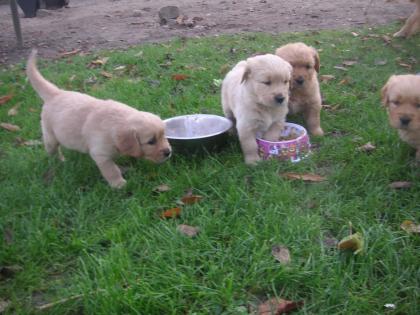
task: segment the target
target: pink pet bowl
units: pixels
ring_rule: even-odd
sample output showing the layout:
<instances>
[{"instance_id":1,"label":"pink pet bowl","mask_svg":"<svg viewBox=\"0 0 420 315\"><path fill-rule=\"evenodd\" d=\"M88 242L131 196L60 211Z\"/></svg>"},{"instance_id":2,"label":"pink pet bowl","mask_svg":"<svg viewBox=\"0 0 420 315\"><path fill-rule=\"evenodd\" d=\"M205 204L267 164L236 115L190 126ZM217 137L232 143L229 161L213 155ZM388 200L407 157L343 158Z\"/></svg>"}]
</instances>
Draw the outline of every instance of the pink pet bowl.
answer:
<instances>
[{"instance_id":1,"label":"pink pet bowl","mask_svg":"<svg viewBox=\"0 0 420 315\"><path fill-rule=\"evenodd\" d=\"M285 161L298 162L309 155L310 151L310 143L308 134L305 128L299 125L292 123L286 123L284 128L280 135L280 139L284 138L286 140L280 140L276 142L269 141L259 138L256 139L258 146L259 154L264 160L273 159L281 160Z\"/></svg>"}]
</instances>

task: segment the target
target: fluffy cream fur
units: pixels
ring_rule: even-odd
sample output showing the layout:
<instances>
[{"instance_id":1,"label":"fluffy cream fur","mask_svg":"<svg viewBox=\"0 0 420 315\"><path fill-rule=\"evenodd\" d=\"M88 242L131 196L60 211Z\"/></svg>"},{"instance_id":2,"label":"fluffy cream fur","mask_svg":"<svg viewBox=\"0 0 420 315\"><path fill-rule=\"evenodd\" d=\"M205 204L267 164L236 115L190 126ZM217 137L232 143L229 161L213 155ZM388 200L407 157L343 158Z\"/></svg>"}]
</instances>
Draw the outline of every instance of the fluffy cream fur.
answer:
<instances>
[{"instance_id":1,"label":"fluffy cream fur","mask_svg":"<svg viewBox=\"0 0 420 315\"><path fill-rule=\"evenodd\" d=\"M89 154L96 163L103 176L112 187L120 188L126 183L118 166L112 161L118 154L143 158L156 162L164 162L171 154L171 148L165 136L165 129L164 122L156 115L146 112L142 112L126 105L112 100L101 100L81 93L62 90L41 76L36 67L36 51L34 50L29 57L27 65L27 74L32 85L44 102L41 115L41 124L45 149L50 154L58 153L61 160L65 160L59 149L59 146Z\"/></svg>"},{"instance_id":2,"label":"fluffy cream fur","mask_svg":"<svg viewBox=\"0 0 420 315\"><path fill-rule=\"evenodd\" d=\"M382 92L382 102L387 109L390 125L398 130L401 139L416 149L416 160L420 161L420 75L392 75L380 92Z\"/></svg>"},{"instance_id":3,"label":"fluffy cream fur","mask_svg":"<svg viewBox=\"0 0 420 315\"><path fill-rule=\"evenodd\" d=\"M266 54L249 58L245 61L239 62L226 76L222 84L222 105L226 117L230 119L235 123L246 164L254 164L261 159L258 153L258 149L256 141L256 137L261 136L265 139L272 141L277 140L280 136L280 132L284 128L285 118L288 112L289 86L292 68L290 64L281 58L272 54Z\"/></svg>"}]
</instances>

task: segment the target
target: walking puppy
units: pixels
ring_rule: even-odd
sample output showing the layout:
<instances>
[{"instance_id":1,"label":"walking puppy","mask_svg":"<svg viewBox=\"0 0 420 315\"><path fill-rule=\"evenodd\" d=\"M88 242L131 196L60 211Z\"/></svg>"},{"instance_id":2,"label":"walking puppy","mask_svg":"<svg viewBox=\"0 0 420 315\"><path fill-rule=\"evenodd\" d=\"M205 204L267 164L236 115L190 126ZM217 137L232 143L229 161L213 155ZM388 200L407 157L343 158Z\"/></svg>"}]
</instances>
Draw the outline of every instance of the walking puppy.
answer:
<instances>
[{"instance_id":1,"label":"walking puppy","mask_svg":"<svg viewBox=\"0 0 420 315\"><path fill-rule=\"evenodd\" d=\"M395 37L409 37L420 31L420 0L411 0L409 1L414 2L416 3L416 7L414 11L407 19L404 25L398 32L393 35Z\"/></svg>"},{"instance_id":2,"label":"walking puppy","mask_svg":"<svg viewBox=\"0 0 420 315\"><path fill-rule=\"evenodd\" d=\"M314 48L310 47L303 43L292 43L281 47L276 50L276 54L291 64L293 68L293 75L289 106L289 113L293 114L303 112L304 118L310 133L316 136L322 136L324 133L320 125L320 113L322 106L322 102L317 74L320 67L320 61L318 53Z\"/></svg>"},{"instance_id":3,"label":"walking puppy","mask_svg":"<svg viewBox=\"0 0 420 315\"><path fill-rule=\"evenodd\" d=\"M262 136L265 140L275 141L279 139L281 130L284 128L285 120L288 111L289 87L292 68L290 64L279 57L272 54L266 54L249 58L245 61L240 61L226 76L222 84L222 104L225 116L230 119L235 123L246 164L254 164L260 160L256 138Z\"/></svg>"},{"instance_id":4,"label":"walking puppy","mask_svg":"<svg viewBox=\"0 0 420 315\"><path fill-rule=\"evenodd\" d=\"M389 118L390 125L398 130L400 138L405 142L416 149L416 160L420 162L420 75L392 75L389 79L381 91L382 95L382 101L387 110Z\"/></svg>"},{"instance_id":5,"label":"walking puppy","mask_svg":"<svg viewBox=\"0 0 420 315\"><path fill-rule=\"evenodd\" d=\"M33 50L28 60L27 67L27 75L33 87L44 102L41 115L41 123L44 146L49 155L58 153L60 159L65 160L60 151L59 146L89 154L96 163L102 174L112 188L120 188L126 184L119 168L112 160L118 155L123 155L146 159L159 163L164 161L171 156L171 148L165 136L165 129L164 122L156 115L146 112L142 112L126 105L112 100L101 100L81 93L62 90L41 76L36 67L36 50Z\"/></svg>"}]
</instances>

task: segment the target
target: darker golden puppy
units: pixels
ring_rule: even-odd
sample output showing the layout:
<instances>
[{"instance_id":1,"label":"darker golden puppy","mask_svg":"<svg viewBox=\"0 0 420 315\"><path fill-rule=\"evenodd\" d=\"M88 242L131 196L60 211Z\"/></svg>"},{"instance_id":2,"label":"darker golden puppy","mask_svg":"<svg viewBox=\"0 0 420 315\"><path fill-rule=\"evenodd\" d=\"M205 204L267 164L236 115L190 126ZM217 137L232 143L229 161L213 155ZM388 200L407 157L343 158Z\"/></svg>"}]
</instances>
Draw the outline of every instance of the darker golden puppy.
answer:
<instances>
[{"instance_id":1,"label":"darker golden puppy","mask_svg":"<svg viewBox=\"0 0 420 315\"><path fill-rule=\"evenodd\" d=\"M411 2L415 2L416 6L416 7L414 11L407 19L405 23L401 29L396 33L392 36L397 37L409 37L420 31L420 0L410 0Z\"/></svg>"},{"instance_id":2,"label":"darker golden puppy","mask_svg":"<svg viewBox=\"0 0 420 315\"><path fill-rule=\"evenodd\" d=\"M401 139L416 149L416 160L420 161L420 75L392 75L382 89L382 101L388 112L390 125L398 130Z\"/></svg>"},{"instance_id":3,"label":"darker golden puppy","mask_svg":"<svg viewBox=\"0 0 420 315\"><path fill-rule=\"evenodd\" d=\"M324 133L320 125L320 113L322 106L322 102L317 74L320 67L320 60L317 51L312 47L310 47L303 43L292 43L281 47L276 50L276 54L291 64L293 68L292 77L291 91L289 103L289 113L293 114L303 112L304 118L310 133L317 136L322 136Z\"/></svg>"}]
</instances>

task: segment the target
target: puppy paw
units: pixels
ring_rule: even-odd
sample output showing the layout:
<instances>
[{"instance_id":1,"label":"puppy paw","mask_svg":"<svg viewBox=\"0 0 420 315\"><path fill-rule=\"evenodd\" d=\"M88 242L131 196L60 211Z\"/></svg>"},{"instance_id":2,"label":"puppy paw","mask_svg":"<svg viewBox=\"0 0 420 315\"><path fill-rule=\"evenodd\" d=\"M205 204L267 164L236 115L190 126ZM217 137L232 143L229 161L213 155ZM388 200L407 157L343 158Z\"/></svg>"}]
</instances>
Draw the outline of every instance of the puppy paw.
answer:
<instances>
[{"instance_id":1,"label":"puppy paw","mask_svg":"<svg viewBox=\"0 0 420 315\"><path fill-rule=\"evenodd\" d=\"M120 180L112 182L109 182L109 184L112 188L119 189L125 186L126 182L127 181L122 178Z\"/></svg>"},{"instance_id":2,"label":"puppy paw","mask_svg":"<svg viewBox=\"0 0 420 315\"><path fill-rule=\"evenodd\" d=\"M323 136L324 134L324 130L323 132L322 128L318 127L320 128L317 128L313 130L310 131L311 134L315 136Z\"/></svg>"},{"instance_id":3,"label":"puppy paw","mask_svg":"<svg viewBox=\"0 0 420 315\"><path fill-rule=\"evenodd\" d=\"M259 158L258 154L257 156L246 156L245 158L245 162L247 165L254 166L259 162L262 160L260 156Z\"/></svg>"},{"instance_id":4,"label":"puppy paw","mask_svg":"<svg viewBox=\"0 0 420 315\"><path fill-rule=\"evenodd\" d=\"M406 36L405 32L401 31L399 31L395 33L394 32L393 37L406 37Z\"/></svg>"}]
</instances>

